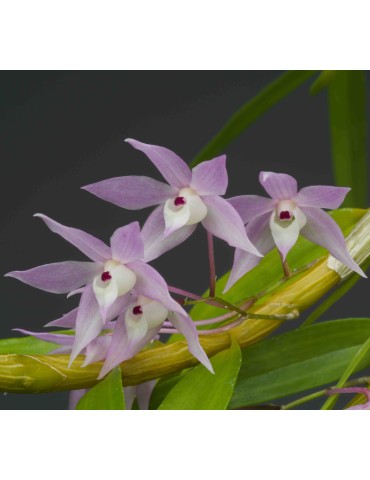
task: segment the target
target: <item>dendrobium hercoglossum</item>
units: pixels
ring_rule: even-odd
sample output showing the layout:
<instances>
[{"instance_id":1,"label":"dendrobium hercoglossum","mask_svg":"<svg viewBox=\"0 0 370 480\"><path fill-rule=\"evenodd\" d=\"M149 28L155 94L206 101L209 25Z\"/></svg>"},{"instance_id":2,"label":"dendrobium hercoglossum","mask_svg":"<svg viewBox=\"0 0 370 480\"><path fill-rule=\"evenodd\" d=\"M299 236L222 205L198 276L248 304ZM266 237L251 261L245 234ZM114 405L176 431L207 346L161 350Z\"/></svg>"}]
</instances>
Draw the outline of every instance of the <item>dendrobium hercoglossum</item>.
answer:
<instances>
[{"instance_id":1,"label":"dendrobium hercoglossum","mask_svg":"<svg viewBox=\"0 0 370 480\"><path fill-rule=\"evenodd\" d=\"M129 176L113 178L83 187L86 190L100 198L124 208L135 210L160 204L151 214L143 228L142 234L145 246L145 260L152 260L168 250L176 246L190 236L200 221L209 233L224 240L230 245L255 255L261 255L247 237L242 220L231 204L221 197L227 191L228 179L226 168L226 156L224 155L202 163L191 170L185 162L173 152L163 147L147 144L131 139L125 140L135 148L145 153L169 184L163 183L148 177L140 176Z\"/></svg>"},{"instance_id":2,"label":"dendrobium hercoglossum","mask_svg":"<svg viewBox=\"0 0 370 480\"><path fill-rule=\"evenodd\" d=\"M322 186L309 186L298 191L296 180L291 175L269 172L260 172L259 181L271 198L252 195L238 196L227 200L238 212L246 225L246 231L250 239L264 255L276 245L284 262L288 253L296 242L300 233L309 240L325 248L337 259L345 265L362 276L367 277L350 255L346 247L343 235L338 225L322 208L335 209L339 207L350 189L344 187ZM225 290L229 289L242 276L258 264L260 258L237 249L235 254L233 267Z\"/></svg>"},{"instance_id":3,"label":"dendrobium hercoglossum","mask_svg":"<svg viewBox=\"0 0 370 480\"><path fill-rule=\"evenodd\" d=\"M107 323L117 317L124 322L123 334L127 336L127 343L121 353L127 355L121 361L134 355L155 336L166 318L175 318L176 327L187 339L190 351L208 368L212 370L211 364L199 343L196 328L185 310L170 296L166 282L157 271L143 261L144 247L138 222L134 222L115 231L111 238L109 247L98 239L83 231L62 225L44 215L38 214L52 231L58 234L75 246L94 262L80 262L70 261L44 265L25 271L14 271L6 275L43 290L54 293L82 293L78 308L69 314L68 321L75 324L75 337L71 352L71 361L98 337ZM139 298L139 302L132 307L132 302ZM107 358L113 364L108 351ZM104 369L105 373L114 367ZM117 343L117 335L113 337Z\"/></svg>"}]
</instances>

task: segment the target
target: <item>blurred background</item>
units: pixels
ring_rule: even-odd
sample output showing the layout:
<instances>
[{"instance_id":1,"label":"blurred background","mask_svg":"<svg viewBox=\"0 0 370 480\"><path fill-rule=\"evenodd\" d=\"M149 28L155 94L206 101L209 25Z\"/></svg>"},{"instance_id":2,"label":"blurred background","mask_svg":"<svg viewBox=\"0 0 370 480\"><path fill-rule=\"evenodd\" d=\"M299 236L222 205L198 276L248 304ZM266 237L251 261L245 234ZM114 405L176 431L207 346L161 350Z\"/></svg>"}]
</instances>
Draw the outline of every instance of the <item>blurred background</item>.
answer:
<instances>
[{"instance_id":1,"label":"blurred background","mask_svg":"<svg viewBox=\"0 0 370 480\"><path fill-rule=\"evenodd\" d=\"M48 230L41 220L32 217L34 213L41 212L66 225L78 227L108 242L113 230L134 220L144 221L151 210L126 211L96 198L79 188L84 185L115 176L132 175L147 175L161 180L160 175L145 156L124 142L127 137L168 147L189 162L238 109L283 72L277 71L168 71L107 71L103 72L0 72L0 154L2 169L0 241L2 254L1 267L2 314L0 324L0 339L18 335L11 330L17 327L36 331L76 306L78 299L42 292L2 275L11 270L23 270L46 263L67 260L85 260L78 250ZM326 91L311 97L309 91L310 79L256 121L224 151L228 158L229 187L226 197L241 194L265 194L258 182L258 173L263 170L289 173L297 179L300 186L334 183L331 165L330 137ZM196 234L178 248L152 263L170 284L200 293L208 287L208 270L205 232L198 227ZM0 393L0 409L67 409L67 393L35 395L4 395ZM360 281L354 288L324 315L324 319L368 316L368 282ZM219 276L231 268L233 251L216 238L216 268ZM295 325L286 324L276 332ZM367 72L366 81L370 87L370 76Z\"/></svg>"}]
</instances>

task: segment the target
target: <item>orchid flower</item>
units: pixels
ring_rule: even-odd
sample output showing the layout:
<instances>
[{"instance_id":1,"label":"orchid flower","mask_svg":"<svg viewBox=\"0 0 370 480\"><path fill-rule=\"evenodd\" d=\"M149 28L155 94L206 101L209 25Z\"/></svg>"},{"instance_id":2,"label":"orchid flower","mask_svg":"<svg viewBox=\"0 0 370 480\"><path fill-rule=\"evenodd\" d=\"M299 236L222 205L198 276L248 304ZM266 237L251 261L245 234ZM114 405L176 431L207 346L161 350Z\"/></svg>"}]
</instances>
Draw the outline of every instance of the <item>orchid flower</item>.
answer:
<instances>
[{"instance_id":1,"label":"orchid flower","mask_svg":"<svg viewBox=\"0 0 370 480\"><path fill-rule=\"evenodd\" d=\"M110 330L92 340L82 351L85 356L84 366L95 362L105 360L98 379L103 377L122 362L131 358L157 337L165 320L169 320L173 327L187 339L189 351L213 374L213 368L199 342L196 326L185 310L178 306L178 311L171 311L158 301L139 295L127 303L126 307L118 317L117 321L107 323L106 328ZM75 342L73 336L59 333L32 332L20 329L15 329L22 333L33 336L42 340L62 345L51 353L72 353ZM77 315L75 309L60 319L52 322L47 325L71 328L76 328L77 322ZM67 323L62 319L68 319Z\"/></svg>"},{"instance_id":2,"label":"orchid flower","mask_svg":"<svg viewBox=\"0 0 370 480\"><path fill-rule=\"evenodd\" d=\"M212 371L211 365L199 342L195 326L189 316L169 294L167 284L157 271L141 260L145 252L138 222L134 222L115 231L111 238L110 248L101 241L85 232L74 228L64 226L41 214L37 214L53 232L58 234L75 246L94 262L77 262L71 261L44 265L25 271L14 271L6 275L43 290L55 293L73 293L76 289L82 294L75 318L75 338L71 352L70 364L92 341L98 337L107 322L115 318L127 309L132 303L132 298L142 298L141 303L134 309L123 330L128 336L128 347L131 357L154 336L167 316L174 316L178 330L182 332L188 340L190 351ZM69 313L69 321L74 322L73 313Z\"/></svg>"},{"instance_id":3,"label":"orchid flower","mask_svg":"<svg viewBox=\"0 0 370 480\"><path fill-rule=\"evenodd\" d=\"M342 232L336 223L322 208L335 209L339 207L350 189L344 187L322 186L309 186L298 191L296 180L291 175L269 172L260 172L259 181L271 198L267 198L255 195L238 196L228 199L229 203L237 210L246 225L246 232L250 239L264 255L276 245L284 262L287 254L296 242L300 233L309 240L327 249L331 255L355 272L364 277L367 277L348 252ZM225 290L229 289L236 281L259 263L260 258L236 248L233 266Z\"/></svg>"},{"instance_id":4,"label":"orchid flower","mask_svg":"<svg viewBox=\"0 0 370 480\"><path fill-rule=\"evenodd\" d=\"M130 176L111 178L82 188L102 199L124 208L134 210L160 204L150 215L142 231L145 248L145 260L150 261L184 241L193 233L198 223L202 223L209 233L226 241L229 245L239 248L257 256L262 256L247 237L242 220L231 204L221 197L226 192L228 181L226 166L226 156L223 155L202 163L191 170L187 164L173 152L163 147L147 144L131 139L125 140L135 148L145 153L166 180L168 184L143 176Z\"/></svg>"}]
</instances>

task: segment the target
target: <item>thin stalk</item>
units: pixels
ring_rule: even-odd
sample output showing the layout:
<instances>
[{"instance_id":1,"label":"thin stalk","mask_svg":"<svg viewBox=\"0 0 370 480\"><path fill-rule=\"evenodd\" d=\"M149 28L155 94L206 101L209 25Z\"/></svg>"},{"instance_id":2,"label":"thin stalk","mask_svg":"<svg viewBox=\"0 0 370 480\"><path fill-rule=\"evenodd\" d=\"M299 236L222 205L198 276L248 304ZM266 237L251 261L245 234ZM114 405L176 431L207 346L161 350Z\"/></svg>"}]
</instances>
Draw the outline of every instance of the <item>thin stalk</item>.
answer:
<instances>
[{"instance_id":1,"label":"thin stalk","mask_svg":"<svg viewBox=\"0 0 370 480\"><path fill-rule=\"evenodd\" d=\"M209 261L210 281L210 288L209 286L210 297L214 297L215 296L216 274L215 265L214 248L213 235L207 231L208 256Z\"/></svg>"},{"instance_id":2,"label":"thin stalk","mask_svg":"<svg viewBox=\"0 0 370 480\"><path fill-rule=\"evenodd\" d=\"M282 411L283 410L288 410L317 398L318 398L325 395L328 389L324 389L319 391L300 398L285 405L281 406Z\"/></svg>"},{"instance_id":3,"label":"thin stalk","mask_svg":"<svg viewBox=\"0 0 370 480\"><path fill-rule=\"evenodd\" d=\"M345 384L350 376L359 364L370 349L370 336L363 344L356 353L351 360L335 387L336 388L342 388ZM334 406L338 397L335 395L326 400L322 407L322 410L332 409Z\"/></svg>"},{"instance_id":4,"label":"thin stalk","mask_svg":"<svg viewBox=\"0 0 370 480\"><path fill-rule=\"evenodd\" d=\"M287 261L283 259L283 255L282 255L279 250L279 254L281 261L284 274L284 278L287 279L291 277L292 276L292 272L289 266Z\"/></svg>"}]
</instances>

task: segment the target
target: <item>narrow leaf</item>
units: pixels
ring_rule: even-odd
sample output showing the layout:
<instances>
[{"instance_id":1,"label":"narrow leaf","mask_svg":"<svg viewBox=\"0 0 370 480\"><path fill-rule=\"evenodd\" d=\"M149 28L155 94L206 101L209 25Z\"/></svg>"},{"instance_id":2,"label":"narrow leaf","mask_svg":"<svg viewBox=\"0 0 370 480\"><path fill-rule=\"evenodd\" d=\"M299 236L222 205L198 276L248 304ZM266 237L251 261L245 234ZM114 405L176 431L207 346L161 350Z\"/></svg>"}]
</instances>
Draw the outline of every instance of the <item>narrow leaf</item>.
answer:
<instances>
[{"instance_id":1,"label":"narrow leaf","mask_svg":"<svg viewBox=\"0 0 370 480\"><path fill-rule=\"evenodd\" d=\"M229 408L236 408L264 403L298 393L337 381L355 354L370 335L370 318L354 318L326 322L302 328L265 340L242 351L243 360ZM370 365L370 352L368 351L353 370L358 371Z\"/></svg>"},{"instance_id":2,"label":"narrow leaf","mask_svg":"<svg viewBox=\"0 0 370 480\"><path fill-rule=\"evenodd\" d=\"M0 355L11 354L37 355L41 355L46 354L61 346L54 343L44 341L31 336L24 336L26 337L4 339L0 340Z\"/></svg>"},{"instance_id":3,"label":"narrow leaf","mask_svg":"<svg viewBox=\"0 0 370 480\"><path fill-rule=\"evenodd\" d=\"M159 407L159 409L176 410L216 410L226 409L233 391L241 364L241 352L238 344L234 341L230 348L219 353L211 359L215 374L211 374L203 365L199 365L190 370L175 386L169 393Z\"/></svg>"},{"instance_id":4,"label":"narrow leaf","mask_svg":"<svg viewBox=\"0 0 370 480\"><path fill-rule=\"evenodd\" d=\"M123 390L120 369L117 367L107 376L100 382L88 391L77 404L76 409L81 410L121 410L125 409Z\"/></svg>"},{"instance_id":5,"label":"narrow leaf","mask_svg":"<svg viewBox=\"0 0 370 480\"><path fill-rule=\"evenodd\" d=\"M297 88L315 73L314 71L289 71L270 84L238 110L229 120L225 125L205 147L201 151L190 164L192 167L205 160L208 160L223 152L225 147L229 144L263 114L286 96Z\"/></svg>"},{"instance_id":6,"label":"narrow leaf","mask_svg":"<svg viewBox=\"0 0 370 480\"><path fill-rule=\"evenodd\" d=\"M347 196L343 205L349 207L367 207L368 201L367 143L366 135L367 131L366 116L366 84L365 73L361 71L340 71L331 82L329 88L329 110L332 151L332 160L336 185L351 187L351 191Z\"/></svg>"},{"instance_id":7,"label":"narrow leaf","mask_svg":"<svg viewBox=\"0 0 370 480\"><path fill-rule=\"evenodd\" d=\"M310 91L311 95L315 95L327 87L328 87L335 77L337 73L337 71L333 70L324 70L317 78L313 83L310 88Z\"/></svg>"},{"instance_id":8,"label":"narrow leaf","mask_svg":"<svg viewBox=\"0 0 370 480\"><path fill-rule=\"evenodd\" d=\"M363 359L368 353L370 350L370 336L356 352L351 359L349 363L340 378L335 388L342 388L352 373L356 370ZM336 404L337 395L334 395L326 400L322 408L324 410L330 409Z\"/></svg>"}]
</instances>

